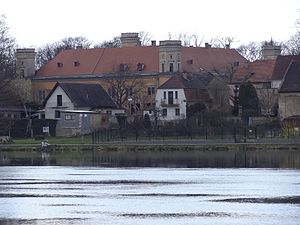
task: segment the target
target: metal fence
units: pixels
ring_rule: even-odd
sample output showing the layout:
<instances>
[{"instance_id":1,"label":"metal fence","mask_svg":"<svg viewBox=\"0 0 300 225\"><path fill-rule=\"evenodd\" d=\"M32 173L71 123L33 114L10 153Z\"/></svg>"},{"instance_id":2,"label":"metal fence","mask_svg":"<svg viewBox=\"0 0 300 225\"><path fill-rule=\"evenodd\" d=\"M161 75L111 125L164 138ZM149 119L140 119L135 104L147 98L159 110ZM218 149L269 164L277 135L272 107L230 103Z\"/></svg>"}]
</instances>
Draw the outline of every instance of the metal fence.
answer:
<instances>
[{"instance_id":1,"label":"metal fence","mask_svg":"<svg viewBox=\"0 0 300 225\"><path fill-rule=\"evenodd\" d=\"M157 140L229 140L233 142L248 142L252 140L264 139L281 138L300 138L300 133L298 129L294 128L283 129L280 127L260 126L250 127L240 127L236 126L228 127L202 127L192 128L184 126L178 127L160 127L149 129L145 129L123 128L118 129L114 128L110 129L101 129L96 131L92 133L92 142L96 144L97 143L117 141L133 141L150 140L148 141Z\"/></svg>"}]
</instances>

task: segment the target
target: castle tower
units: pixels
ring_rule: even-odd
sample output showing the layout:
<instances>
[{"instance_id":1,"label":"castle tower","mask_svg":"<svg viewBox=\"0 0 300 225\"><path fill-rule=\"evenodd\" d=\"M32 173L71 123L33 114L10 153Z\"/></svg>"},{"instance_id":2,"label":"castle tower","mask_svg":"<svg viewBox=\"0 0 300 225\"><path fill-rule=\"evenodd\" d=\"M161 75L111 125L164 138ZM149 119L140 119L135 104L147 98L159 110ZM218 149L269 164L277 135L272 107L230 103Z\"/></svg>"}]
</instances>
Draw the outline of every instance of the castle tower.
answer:
<instances>
[{"instance_id":1,"label":"castle tower","mask_svg":"<svg viewBox=\"0 0 300 225\"><path fill-rule=\"evenodd\" d=\"M159 62L160 60L159 67L159 71L162 72L181 72L181 41L179 40L167 40L165 41L160 41L159 44Z\"/></svg>"},{"instance_id":2,"label":"castle tower","mask_svg":"<svg viewBox=\"0 0 300 225\"><path fill-rule=\"evenodd\" d=\"M14 80L15 87L18 89L18 92L24 102L31 102L33 98L32 93L32 88L31 79L29 79L35 75L35 59L36 53L34 48L27 48L25 49L16 49L15 58L16 56L16 71L17 79Z\"/></svg>"},{"instance_id":3,"label":"castle tower","mask_svg":"<svg viewBox=\"0 0 300 225\"><path fill-rule=\"evenodd\" d=\"M272 39L271 38L270 42L265 41L263 45L262 44L262 49L261 51L262 55L262 59L265 60L272 60L276 59L278 55L281 55L281 47L280 45L276 45Z\"/></svg>"},{"instance_id":4,"label":"castle tower","mask_svg":"<svg viewBox=\"0 0 300 225\"><path fill-rule=\"evenodd\" d=\"M16 56L16 73L19 78L25 78L25 79L33 77L35 74L35 59L36 53L34 48L25 48L23 49L16 49L15 58Z\"/></svg>"},{"instance_id":5,"label":"castle tower","mask_svg":"<svg viewBox=\"0 0 300 225\"><path fill-rule=\"evenodd\" d=\"M121 47L132 47L141 46L141 42L139 36L139 34L137 33L121 33Z\"/></svg>"}]
</instances>

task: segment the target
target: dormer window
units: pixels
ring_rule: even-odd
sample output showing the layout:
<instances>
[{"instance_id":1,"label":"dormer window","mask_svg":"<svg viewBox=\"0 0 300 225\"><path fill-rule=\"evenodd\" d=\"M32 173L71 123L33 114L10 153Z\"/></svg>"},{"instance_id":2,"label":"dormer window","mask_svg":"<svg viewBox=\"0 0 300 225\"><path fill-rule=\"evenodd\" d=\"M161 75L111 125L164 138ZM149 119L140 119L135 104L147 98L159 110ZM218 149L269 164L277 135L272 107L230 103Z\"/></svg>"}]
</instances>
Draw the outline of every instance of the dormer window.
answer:
<instances>
[{"instance_id":1,"label":"dormer window","mask_svg":"<svg viewBox=\"0 0 300 225\"><path fill-rule=\"evenodd\" d=\"M58 62L57 65L57 67L63 67L63 63L62 62Z\"/></svg>"},{"instance_id":2,"label":"dormer window","mask_svg":"<svg viewBox=\"0 0 300 225\"><path fill-rule=\"evenodd\" d=\"M138 63L137 66L137 71L143 71L145 67L145 64L141 63Z\"/></svg>"},{"instance_id":3,"label":"dormer window","mask_svg":"<svg viewBox=\"0 0 300 225\"><path fill-rule=\"evenodd\" d=\"M74 64L75 67L79 67L80 63L77 61L75 61Z\"/></svg>"}]
</instances>

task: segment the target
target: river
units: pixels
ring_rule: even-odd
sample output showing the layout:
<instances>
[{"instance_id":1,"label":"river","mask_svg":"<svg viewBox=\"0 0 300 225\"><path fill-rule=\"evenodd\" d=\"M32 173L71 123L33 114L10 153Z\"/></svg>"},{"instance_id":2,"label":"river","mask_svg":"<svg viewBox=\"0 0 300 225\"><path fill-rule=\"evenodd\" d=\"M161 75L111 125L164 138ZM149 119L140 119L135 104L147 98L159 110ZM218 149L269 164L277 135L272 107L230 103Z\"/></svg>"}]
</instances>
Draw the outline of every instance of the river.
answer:
<instances>
[{"instance_id":1,"label":"river","mask_svg":"<svg viewBox=\"0 0 300 225\"><path fill-rule=\"evenodd\" d=\"M300 170L278 169L210 169L160 168L123 168L36 166L31 167L3 166L0 170L0 224L29 224L42 225L47 224L70 225L84 224L91 225L97 224L106 225L153 225L196 225L200 224L227 225L247 225L251 224L270 225L299 225L300 217Z\"/></svg>"}]
</instances>

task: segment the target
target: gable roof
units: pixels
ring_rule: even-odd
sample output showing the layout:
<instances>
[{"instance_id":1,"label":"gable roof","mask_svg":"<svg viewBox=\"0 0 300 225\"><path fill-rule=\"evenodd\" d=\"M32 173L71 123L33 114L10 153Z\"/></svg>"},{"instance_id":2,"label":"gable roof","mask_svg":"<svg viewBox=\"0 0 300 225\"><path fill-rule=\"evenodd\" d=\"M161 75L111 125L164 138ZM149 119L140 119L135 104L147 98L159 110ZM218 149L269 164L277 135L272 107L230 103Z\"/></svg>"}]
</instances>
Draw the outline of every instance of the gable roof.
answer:
<instances>
[{"instance_id":1,"label":"gable roof","mask_svg":"<svg viewBox=\"0 0 300 225\"><path fill-rule=\"evenodd\" d=\"M292 61L289 66L284 78L283 82L279 90L280 93L287 93L296 92L300 92L300 61Z\"/></svg>"},{"instance_id":2,"label":"gable roof","mask_svg":"<svg viewBox=\"0 0 300 225\"><path fill-rule=\"evenodd\" d=\"M291 62L292 61L300 61L300 55L289 55L285 56L279 55L277 57L275 65L272 76L272 80L282 80L284 77Z\"/></svg>"},{"instance_id":3,"label":"gable roof","mask_svg":"<svg viewBox=\"0 0 300 225\"><path fill-rule=\"evenodd\" d=\"M209 82L213 79L213 75L209 74L198 74L188 75L184 74L184 75L173 76L158 88L159 89L206 89Z\"/></svg>"},{"instance_id":4,"label":"gable roof","mask_svg":"<svg viewBox=\"0 0 300 225\"><path fill-rule=\"evenodd\" d=\"M157 89L183 89L185 94L186 100L189 102L196 102L200 101L205 102L211 102L211 100L207 87L209 83L213 78L213 75L209 74L199 74L195 75L188 75L187 77L183 76L173 76Z\"/></svg>"},{"instance_id":5,"label":"gable roof","mask_svg":"<svg viewBox=\"0 0 300 225\"><path fill-rule=\"evenodd\" d=\"M144 64L143 73L159 73L159 46L141 46L139 47L105 48L77 49L65 50L61 52L53 59L39 69L36 74L36 77L72 76L85 75L94 75L114 73L119 71L119 64L127 64L131 73L137 72L137 64L140 63ZM183 71L192 72L198 72L202 70L210 71L215 70L224 71L228 65L235 62L245 63L246 59L239 54L235 49L212 48L194 47L181 47L181 66Z\"/></svg>"},{"instance_id":6,"label":"gable roof","mask_svg":"<svg viewBox=\"0 0 300 225\"><path fill-rule=\"evenodd\" d=\"M75 107L80 108L110 108L115 109L119 107L116 104L102 87L101 85L97 84L93 84L71 83L58 83L58 81L47 97L44 102L44 106L45 105L49 98L57 88L57 87L61 87L73 103Z\"/></svg>"},{"instance_id":7,"label":"gable roof","mask_svg":"<svg viewBox=\"0 0 300 225\"><path fill-rule=\"evenodd\" d=\"M266 82L270 81L272 76L275 64L275 60L255 60L257 61L249 62L244 66L240 66L234 74L233 77L232 81L233 83L237 83L247 81L254 83L262 82Z\"/></svg>"}]
</instances>

